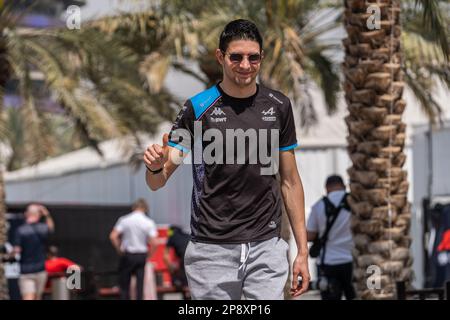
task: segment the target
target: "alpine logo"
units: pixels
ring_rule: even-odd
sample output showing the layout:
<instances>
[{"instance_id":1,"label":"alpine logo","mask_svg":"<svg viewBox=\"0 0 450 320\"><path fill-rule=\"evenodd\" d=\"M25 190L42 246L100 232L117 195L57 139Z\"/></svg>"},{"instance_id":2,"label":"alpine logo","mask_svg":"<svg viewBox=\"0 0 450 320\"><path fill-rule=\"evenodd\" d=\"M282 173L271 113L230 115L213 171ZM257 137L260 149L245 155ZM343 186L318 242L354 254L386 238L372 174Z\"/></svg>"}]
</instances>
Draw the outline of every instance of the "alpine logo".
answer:
<instances>
[{"instance_id":1,"label":"alpine logo","mask_svg":"<svg viewBox=\"0 0 450 320\"><path fill-rule=\"evenodd\" d=\"M264 110L261 112L264 116L262 118L263 121L276 121L276 117L274 116L275 112L273 107L272 107L267 110Z\"/></svg>"},{"instance_id":2,"label":"alpine logo","mask_svg":"<svg viewBox=\"0 0 450 320\"><path fill-rule=\"evenodd\" d=\"M212 112L211 111L211 116L216 116L217 118L210 117L212 118L210 118L212 122L226 122L227 118L226 119L226 114L221 108L217 107L216 106ZM221 116L223 117L220 117Z\"/></svg>"},{"instance_id":3,"label":"alpine logo","mask_svg":"<svg viewBox=\"0 0 450 320\"><path fill-rule=\"evenodd\" d=\"M272 107L269 109L261 112L266 116L268 115L273 116L271 115L275 114L275 110L274 112L273 107Z\"/></svg>"}]
</instances>

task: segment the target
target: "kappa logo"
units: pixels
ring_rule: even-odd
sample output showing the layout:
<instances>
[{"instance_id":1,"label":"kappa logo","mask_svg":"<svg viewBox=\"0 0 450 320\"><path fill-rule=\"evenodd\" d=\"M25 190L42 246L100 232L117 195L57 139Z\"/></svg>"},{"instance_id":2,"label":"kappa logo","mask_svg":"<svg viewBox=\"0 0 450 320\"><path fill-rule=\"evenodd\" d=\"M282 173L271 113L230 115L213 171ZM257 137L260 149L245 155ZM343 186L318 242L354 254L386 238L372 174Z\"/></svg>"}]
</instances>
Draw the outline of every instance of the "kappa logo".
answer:
<instances>
[{"instance_id":1,"label":"kappa logo","mask_svg":"<svg viewBox=\"0 0 450 320\"><path fill-rule=\"evenodd\" d=\"M263 121L276 121L276 117L274 116L275 112L273 107L272 107L267 110L264 110L261 112L264 116L262 118Z\"/></svg>"},{"instance_id":2,"label":"kappa logo","mask_svg":"<svg viewBox=\"0 0 450 320\"><path fill-rule=\"evenodd\" d=\"M226 115L224 111L221 109L217 107L216 106L211 114L211 116L219 116Z\"/></svg>"},{"instance_id":3,"label":"kappa logo","mask_svg":"<svg viewBox=\"0 0 450 320\"><path fill-rule=\"evenodd\" d=\"M221 108L217 107L215 107L211 114L211 116L220 116L216 118L212 117L210 118L212 122L226 122L227 119L226 114ZM223 117L220 117L221 116Z\"/></svg>"}]
</instances>

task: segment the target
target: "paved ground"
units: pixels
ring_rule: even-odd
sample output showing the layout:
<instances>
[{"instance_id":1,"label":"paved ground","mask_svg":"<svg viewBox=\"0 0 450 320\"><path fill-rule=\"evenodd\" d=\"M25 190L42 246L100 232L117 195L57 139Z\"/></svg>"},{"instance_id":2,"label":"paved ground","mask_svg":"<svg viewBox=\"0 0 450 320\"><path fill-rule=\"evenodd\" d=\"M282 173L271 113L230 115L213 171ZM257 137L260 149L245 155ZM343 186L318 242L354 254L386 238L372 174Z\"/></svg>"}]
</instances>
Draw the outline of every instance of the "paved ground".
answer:
<instances>
[{"instance_id":1,"label":"paved ground","mask_svg":"<svg viewBox=\"0 0 450 320\"><path fill-rule=\"evenodd\" d=\"M317 290L309 290L309 291L299 297L295 298L295 300L320 300L320 292Z\"/></svg>"}]
</instances>

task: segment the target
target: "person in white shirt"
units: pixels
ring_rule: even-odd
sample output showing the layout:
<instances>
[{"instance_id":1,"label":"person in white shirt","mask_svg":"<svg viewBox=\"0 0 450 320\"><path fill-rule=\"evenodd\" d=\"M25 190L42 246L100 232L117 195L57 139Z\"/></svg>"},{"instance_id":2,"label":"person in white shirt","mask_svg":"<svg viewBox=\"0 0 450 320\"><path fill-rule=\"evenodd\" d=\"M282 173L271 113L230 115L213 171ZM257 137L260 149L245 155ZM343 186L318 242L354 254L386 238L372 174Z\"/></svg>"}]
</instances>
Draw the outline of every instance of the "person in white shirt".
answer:
<instances>
[{"instance_id":1,"label":"person in white shirt","mask_svg":"<svg viewBox=\"0 0 450 320\"><path fill-rule=\"evenodd\" d=\"M321 292L321 296L323 300L340 300L343 293L348 301L355 298L355 291L352 284L352 274L353 264L352 251L354 244L351 229L351 213L346 202L346 189L342 178L337 175L327 177L326 184L327 199L331 202L331 208L338 212L334 222L329 229L329 232L325 244L321 249L316 261L318 268L318 273L319 277L318 281ZM324 235L327 226L326 199L322 198L313 205L307 224L308 241L313 241Z\"/></svg>"},{"instance_id":2,"label":"person in white shirt","mask_svg":"<svg viewBox=\"0 0 450 320\"><path fill-rule=\"evenodd\" d=\"M147 202L143 199L138 199L132 206L132 212L120 218L115 225L110 235L110 239L115 249L120 256L119 269L120 298L126 300L130 300L130 284L132 275L136 275L136 300L143 300L144 276L145 265L147 260L152 255L156 248L157 229L154 221L147 216L148 208Z\"/></svg>"}]
</instances>

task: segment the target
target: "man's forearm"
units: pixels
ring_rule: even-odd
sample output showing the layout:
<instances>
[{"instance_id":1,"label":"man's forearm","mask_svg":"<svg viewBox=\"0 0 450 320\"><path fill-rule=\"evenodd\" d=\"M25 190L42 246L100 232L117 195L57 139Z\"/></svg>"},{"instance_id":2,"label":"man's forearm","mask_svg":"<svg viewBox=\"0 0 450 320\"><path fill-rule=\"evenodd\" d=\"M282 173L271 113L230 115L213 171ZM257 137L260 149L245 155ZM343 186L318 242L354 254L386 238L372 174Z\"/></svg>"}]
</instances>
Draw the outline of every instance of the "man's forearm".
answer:
<instances>
[{"instance_id":1,"label":"man's forearm","mask_svg":"<svg viewBox=\"0 0 450 320\"><path fill-rule=\"evenodd\" d=\"M146 182L149 187L152 191L155 191L162 187L166 184L167 180L167 173L165 168L163 168L163 169L160 173L154 174L152 173L148 170L146 170Z\"/></svg>"},{"instance_id":2,"label":"man's forearm","mask_svg":"<svg viewBox=\"0 0 450 320\"><path fill-rule=\"evenodd\" d=\"M285 206L297 246L298 254L306 256L308 255L307 238L305 223L304 194L302 184L300 178L292 177L282 183L281 188Z\"/></svg>"},{"instance_id":3,"label":"man's forearm","mask_svg":"<svg viewBox=\"0 0 450 320\"><path fill-rule=\"evenodd\" d=\"M53 220L51 216L48 214L45 218L46 223L48 227L51 232L54 232L55 228L55 225Z\"/></svg>"},{"instance_id":4,"label":"man's forearm","mask_svg":"<svg viewBox=\"0 0 450 320\"><path fill-rule=\"evenodd\" d=\"M120 253L121 251L121 243L119 239L114 238L110 240L112 241L111 242L113 246L116 251L116 252Z\"/></svg>"}]
</instances>

